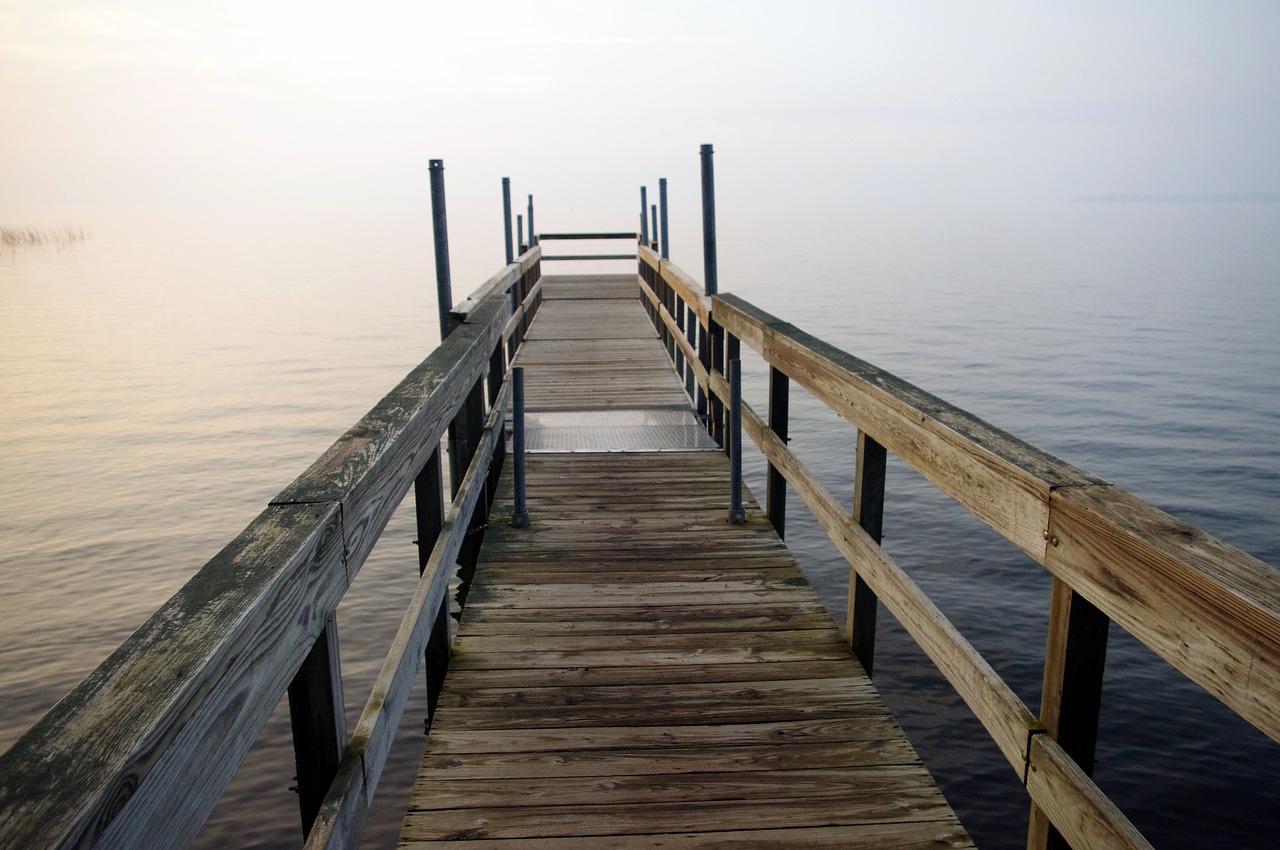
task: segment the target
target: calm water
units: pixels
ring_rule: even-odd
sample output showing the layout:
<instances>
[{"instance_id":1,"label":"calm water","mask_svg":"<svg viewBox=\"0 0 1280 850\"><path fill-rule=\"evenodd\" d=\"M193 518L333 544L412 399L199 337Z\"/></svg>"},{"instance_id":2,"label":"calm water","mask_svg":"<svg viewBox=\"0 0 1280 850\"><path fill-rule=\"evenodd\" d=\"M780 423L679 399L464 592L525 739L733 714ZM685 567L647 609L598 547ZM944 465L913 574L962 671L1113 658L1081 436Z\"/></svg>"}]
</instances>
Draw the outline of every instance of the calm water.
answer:
<instances>
[{"instance_id":1,"label":"calm water","mask_svg":"<svg viewBox=\"0 0 1280 850\"><path fill-rule=\"evenodd\" d=\"M144 241L101 234L80 247L0 257L0 515L0 748L5 748L137 626L434 345L430 248L396 231L349 240L321 230L284 239ZM964 209L931 216L868 210L839 233L756 233L729 220L721 226L721 285L1274 564L1280 555L1280 206L1064 204L1013 216ZM1266 847L1280 825L1280 749L1113 628L1104 702L1097 780L1158 847ZM903 466L889 471L885 544L1032 707L1038 703L1049 581L1039 568ZM982 847L1021 847L1027 799L993 745L889 616L882 614L876 680ZM411 520L398 515L339 613L349 716L357 715L416 575ZM294 847L298 839L286 716L279 711L201 839L201 846ZM792 425L795 447L835 492L850 498L854 432L848 424L796 392ZM828 606L843 620L845 566L797 505L787 535ZM467 291L500 263L500 233L452 222L455 288ZM398 774L407 778L421 745L421 700L408 713ZM697 234L676 229L674 260L698 274ZM746 383L749 401L763 402L762 370ZM370 838L370 847L394 842L396 825ZM406 783L389 774L379 796ZM394 824L397 794L384 802Z\"/></svg>"}]
</instances>

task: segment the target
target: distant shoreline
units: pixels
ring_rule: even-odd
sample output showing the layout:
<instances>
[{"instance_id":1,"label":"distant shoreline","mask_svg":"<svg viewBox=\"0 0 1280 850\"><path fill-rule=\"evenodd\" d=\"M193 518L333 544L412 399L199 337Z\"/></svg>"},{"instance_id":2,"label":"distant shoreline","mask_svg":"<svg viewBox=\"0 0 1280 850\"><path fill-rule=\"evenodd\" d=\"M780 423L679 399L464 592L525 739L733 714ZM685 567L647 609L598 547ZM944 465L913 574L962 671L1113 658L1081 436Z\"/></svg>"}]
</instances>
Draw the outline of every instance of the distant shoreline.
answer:
<instances>
[{"instance_id":1,"label":"distant shoreline","mask_svg":"<svg viewBox=\"0 0 1280 850\"><path fill-rule=\"evenodd\" d=\"M54 229L27 227L2 226L0 230L0 250L14 252L24 249L48 246L60 247L85 241L89 234L82 226L68 226Z\"/></svg>"},{"instance_id":2,"label":"distant shoreline","mask_svg":"<svg viewBox=\"0 0 1280 850\"><path fill-rule=\"evenodd\" d=\"M1247 193L1195 194L1097 194L1078 196L1072 200L1082 203L1160 204L1280 204L1280 193L1264 192Z\"/></svg>"}]
</instances>

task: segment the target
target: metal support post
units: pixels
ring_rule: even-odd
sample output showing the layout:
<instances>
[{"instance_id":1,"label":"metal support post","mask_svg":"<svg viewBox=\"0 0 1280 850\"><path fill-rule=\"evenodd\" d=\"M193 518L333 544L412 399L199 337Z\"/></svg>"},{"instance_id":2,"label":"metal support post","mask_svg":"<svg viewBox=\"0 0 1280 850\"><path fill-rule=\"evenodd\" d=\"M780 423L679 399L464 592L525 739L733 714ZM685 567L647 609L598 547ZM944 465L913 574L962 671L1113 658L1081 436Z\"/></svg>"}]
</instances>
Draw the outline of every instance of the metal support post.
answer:
<instances>
[{"instance_id":1,"label":"metal support post","mask_svg":"<svg viewBox=\"0 0 1280 850\"><path fill-rule=\"evenodd\" d=\"M640 186L640 204L641 244L648 247L649 243L649 231L647 221L648 202L647 201L647 186Z\"/></svg>"},{"instance_id":2,"label":"metal support post","mask_svg":"<svg viewBox=\"0 0 1280 850\"><path fill-rule=\"evenodd\" d=\"M651 205L651 230L655 244L658 238L658 214L657 205ZM659 244L657 247L661 247Z\"/></svg>"},{"instance_id":3,"label":"metal support post","mask_svg":"<svg viewBox=\"0 0 1280 850\"><path fill-rule=\"evenodd\" d=\"M662 259L669 259L668 232L667 178L660 178L659 184L660 225L659 244Z\"/></svg>"},{"instance_id":4,"label":"metal support post","mask_svg":"<svg viewBox=\"0 0 1280 850\"><path fill-rule=\"evenodd\" d=\"M530 249L538 244L534 223L534 210L533 197L530 193L528 197L528 204L527 208L528 218L528 242Z\"/></svg>"},{"instance_id":5,"label":"metal support post","mask_svg":"<svg viewBox=\"0 0 1280 850\"><path fill-rule=\"evenodd\" d=\"M526 502L524 406L524 367L514 367L512 371L513 389L513 470L515 501L512 520L514 526L518 528L528 528L530 520Z\"/></svg>"},{"instance_id":6,"label":"metal support post","mask_svg":"<svg viewBox=\"0 0 1280 850\"><path fill-rule=\"evenodd\" d=\"M522 254L526 251L525 244L523 222L523 215L516 215L518 238L519 253Z\"/></svg>"},{"instance_id":7,"label":"metal support post","mask_svg":"<svg viewBox=\"0 0 1280 850\"><path fill-rule=\"evenodd\" d=\"M433 159L429 163L437 287L438 304L441 340L445 339L451 331L453 326L450 314L453 306L451 290L450 265L448 243L443 160Z\"/></svg>"},{"instance_id":8,"label":"metal support post","mask_svg":"<svg viewBox=\"0 0 1280 850\"><path fill-rule=\"evenodd\" d=\"M741 437L742 433L741 362L736 358L727 363L730 389L730 423L729 434L731 477L731 503L728 516L729 522L736 525L746 525L746 518L743 502L742 457Z\"/></svg>"},{"instance_id":9,"label":"metal support post","mask_svg":"<svg viewBox=\"0 0 1280 850\"><path fill-rule=\"evenodd\" d=\"M510 183L510 177L503 177L502 181L504 216L505 250L506 264L510 265L514 261L512 223L511 219L512 213Z\"/></svg>"},{"instance_id":10,"label":"metal support post","mask_svg":"<svg viewBox=\"0 0 1280 850\"><path fill-rule=\"evenodd\" d=\"M718 294L717 258L716 253L716 230L714 188L713 149L712 144L702 144L701 149L701 171L705 291L708 296Z\"/></svg>"}]
</instances>

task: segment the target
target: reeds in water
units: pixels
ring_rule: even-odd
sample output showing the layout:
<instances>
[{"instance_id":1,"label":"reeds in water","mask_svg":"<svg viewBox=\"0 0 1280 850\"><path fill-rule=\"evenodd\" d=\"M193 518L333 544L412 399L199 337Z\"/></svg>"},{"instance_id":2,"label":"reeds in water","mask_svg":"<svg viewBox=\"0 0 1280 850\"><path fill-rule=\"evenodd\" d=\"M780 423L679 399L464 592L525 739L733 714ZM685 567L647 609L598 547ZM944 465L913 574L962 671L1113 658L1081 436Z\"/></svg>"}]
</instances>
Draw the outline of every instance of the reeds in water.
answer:
<instances>
[{"instance_id":1,"label":"reeds in water","mask_svg":"<svg viewBox=\"0 0 1280 850\"><path fill-rule=\"evenodd\" d=\"M12 253L25 249L52 246L60 248L87 240L88 234L84 228L69 226L53 230L38 228L1 226L0 231L0 251Z\"/></svg>"}]
</instances>

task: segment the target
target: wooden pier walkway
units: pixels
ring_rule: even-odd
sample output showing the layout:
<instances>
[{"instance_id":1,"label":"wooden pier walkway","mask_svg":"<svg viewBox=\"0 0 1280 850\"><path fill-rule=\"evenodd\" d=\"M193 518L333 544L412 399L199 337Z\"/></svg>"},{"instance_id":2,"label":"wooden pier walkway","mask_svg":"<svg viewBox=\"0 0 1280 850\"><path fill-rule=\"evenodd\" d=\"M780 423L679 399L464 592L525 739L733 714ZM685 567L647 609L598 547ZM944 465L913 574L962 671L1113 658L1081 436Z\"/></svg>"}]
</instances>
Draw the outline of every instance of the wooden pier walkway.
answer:
<instances>
[{"instance_id":1,"label":"wooden pier walkway","mask_svg":"<svg viewBox=\"0 0 1280 850\"><path fill-rule=\"evenodd\" d=\"M401 839L401 848L518 844L533 847L970 847L968 837L767 519L753 504L745 527L728 523L729 463L702 429L638 298L637 278L632 276L545 279L545 300L515 362L526 367L532 445L528 463L529 530L513 528L509 469L498 493ZM645 409L665 416L646 436L633 423ZM683 418L702 446L671 431L671 417ZM549 442L567 450L538 454L535 446ZM576 434L567 443L556 424Z\"/></svg>"},{"instance_id":2,"label":"wooden pier walkway","mask_svg":"<svg viewBox=\"0 0 1280 850\"><path fill-rule=\"evenodd\" d=\"M516 253L506 197L507 263L458 305L451 298L441 161L431 161L441 343L276 497L147 621L0 758L0 848L184 848L192 843L286 694L295 760L279 777L297 790L304 850L352 850L360 845L412 691L425 679L431 728L401 835L400 847L671 848L771 847L969 848L971 841L870 682L878 610L889 611L982 724L1028 796L1027 850L1153 849L1093 778L1108 633L1121 628L1259 732L1280 742L1280 570L726 291L716 282L710 146L702 147L705 281L700 283L662 255L648 233L542 233ZM911 468L1052 575L1040 703L1034 712L879 542L889 459ZM337 608L408 493L413 492L419 579L356 723L348 727ZM788 447L791 391L820 402L856 429L852 506L835 495ZM781 539L793 496L849 565L847 643L818 601ZM515 529L505 423L519 376L525 376L529 529ZM732 465L716 442L757 448L768 466L763 512L747 497L746 524L730 523ZM626 275L543 276L542 262L590 258L636 261ZM768 368L768 411L755 412L736 390L743 355ZM542 240L635 240L634 253L542 255ZM454 643L452 579L471 581Z\"/></svg>"}]
</instances>

